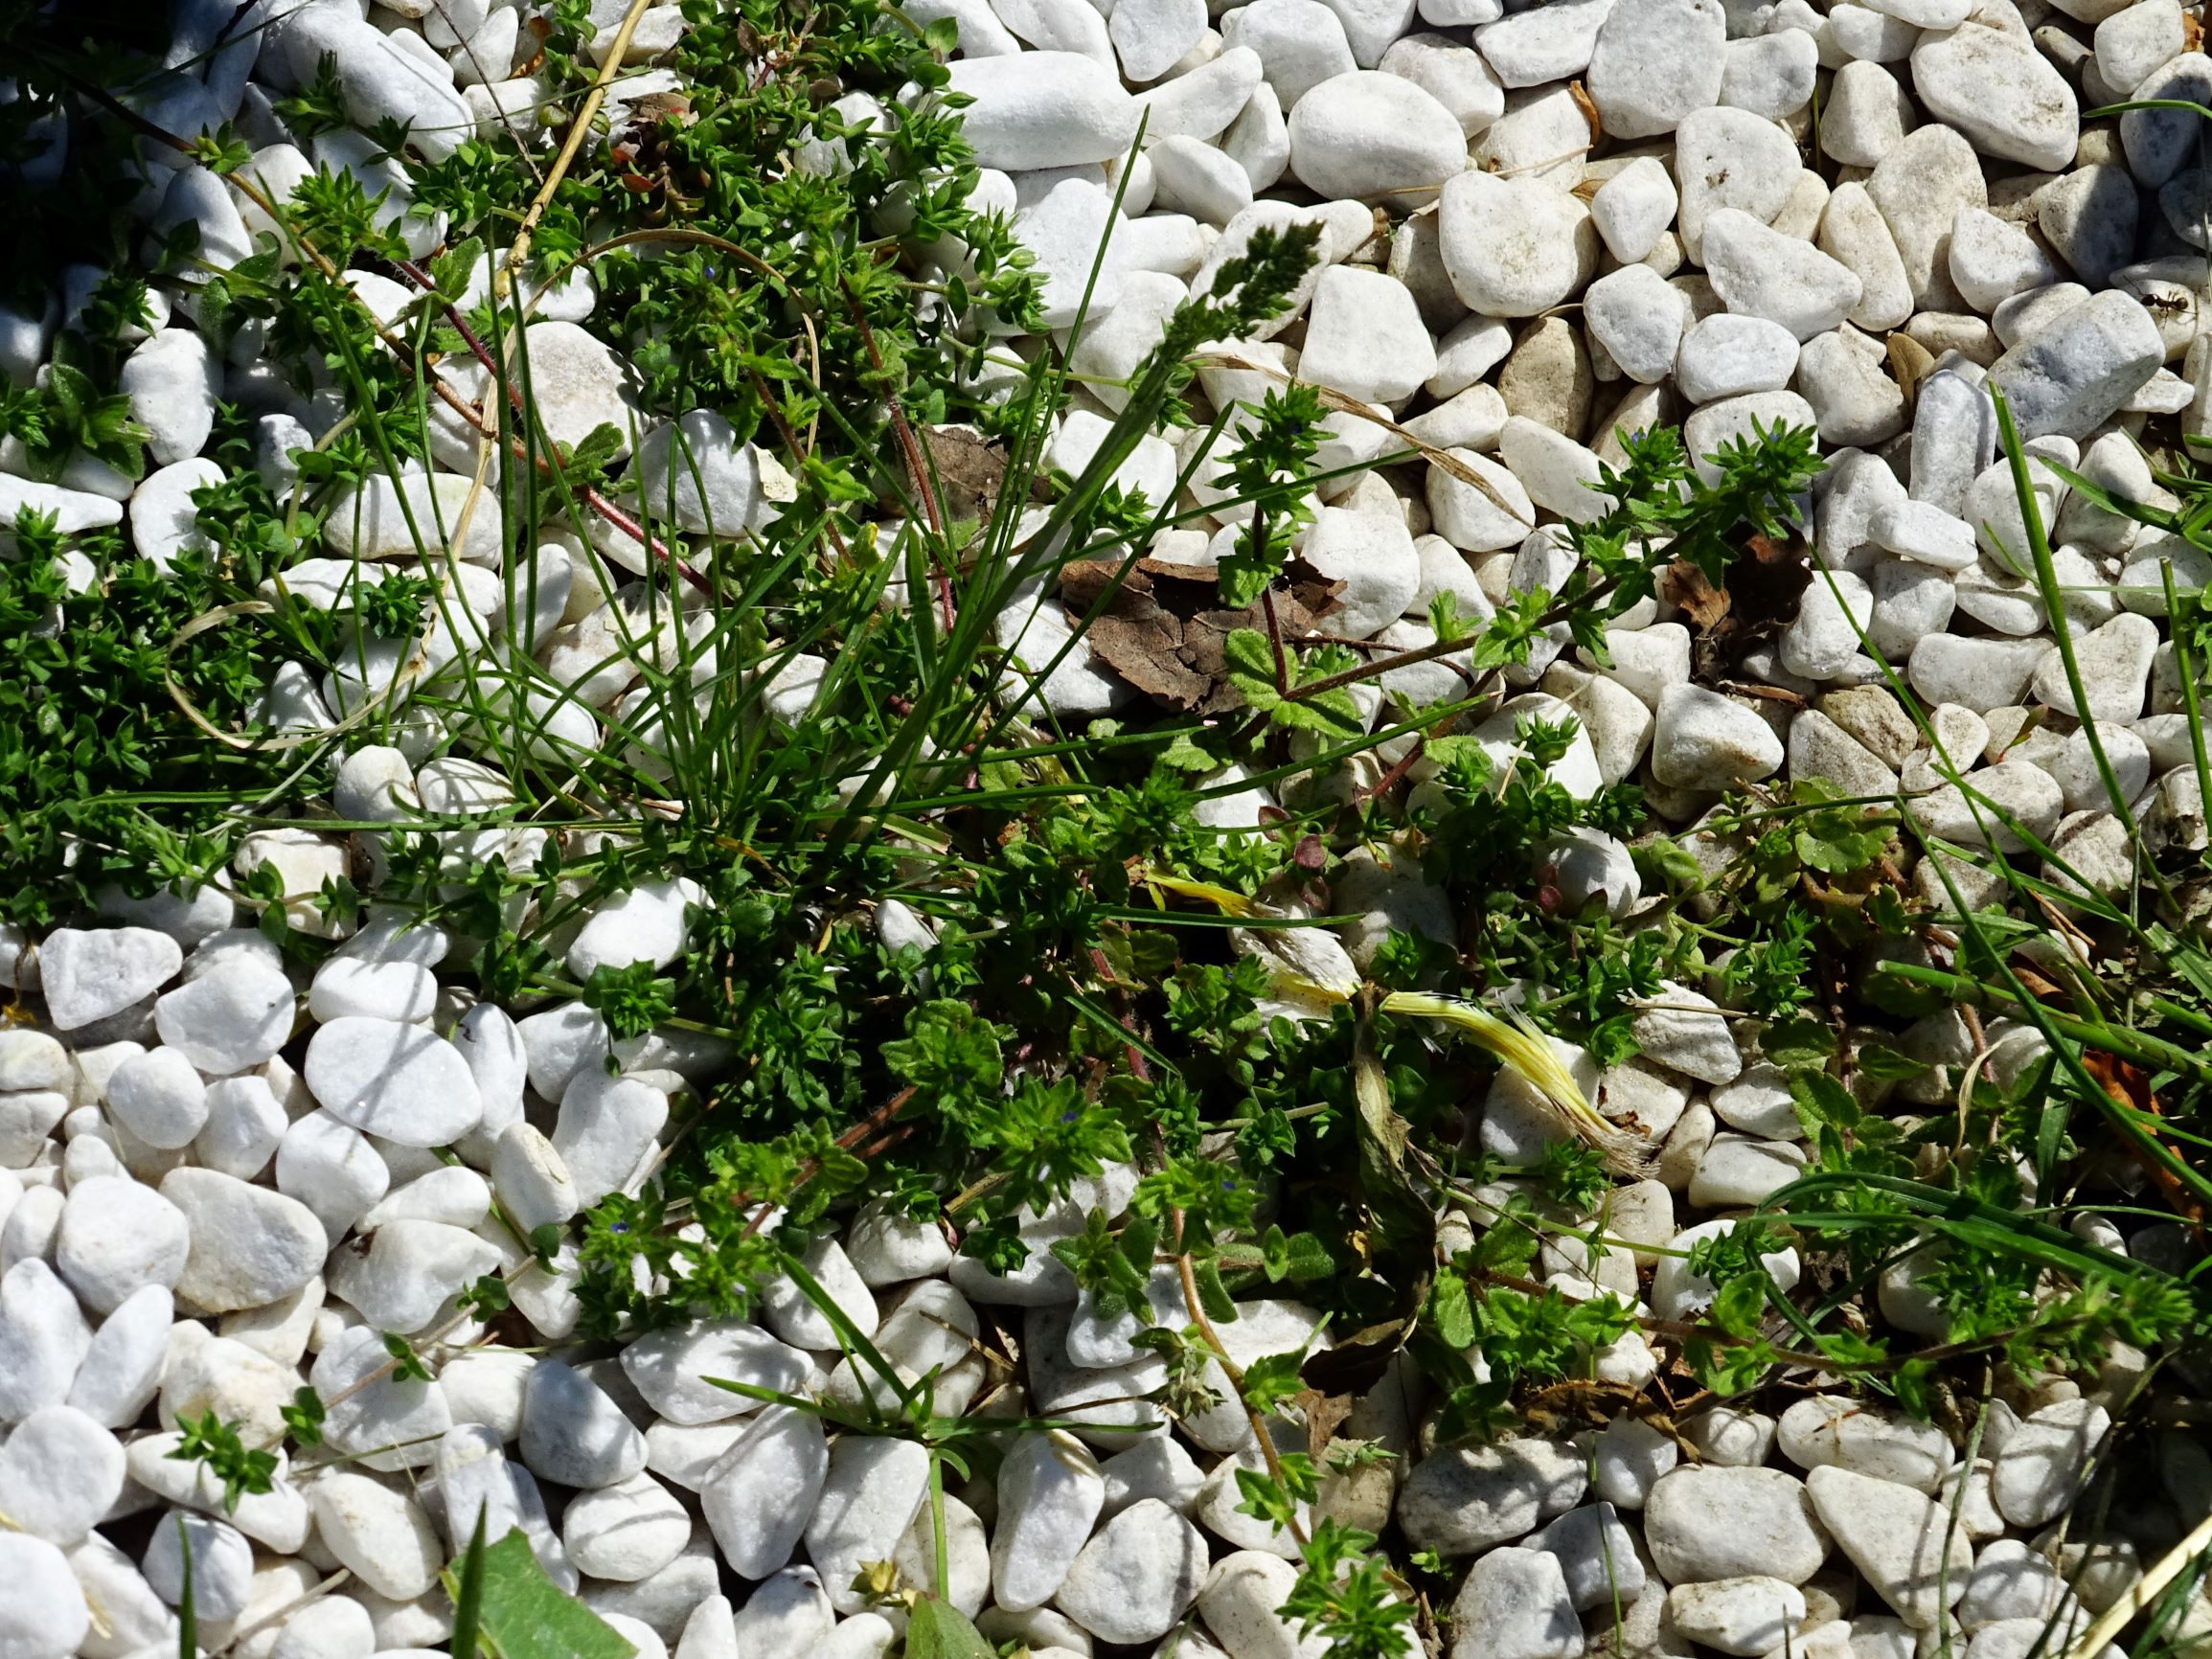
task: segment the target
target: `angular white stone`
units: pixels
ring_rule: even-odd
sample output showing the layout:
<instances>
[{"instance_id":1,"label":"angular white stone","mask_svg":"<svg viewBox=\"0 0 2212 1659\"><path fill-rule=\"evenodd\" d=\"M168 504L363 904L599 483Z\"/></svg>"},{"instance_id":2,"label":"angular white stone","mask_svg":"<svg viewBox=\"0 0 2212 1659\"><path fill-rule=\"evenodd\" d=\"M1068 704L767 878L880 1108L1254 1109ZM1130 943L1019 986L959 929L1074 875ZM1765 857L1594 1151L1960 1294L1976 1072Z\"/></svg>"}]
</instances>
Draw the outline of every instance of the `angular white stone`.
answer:
<instances>
[{"instance_id":1,"label":"angular white stone","mask_svg":"<svg viewBox=\"0 0 2212 1659\"><path fill-rule=\"evenodd\" d=\"M160 1285L148 1285L135 1292L103 1320L93 1336L69 1390L66 1403L111 1429L133 1424L158 1390L166 1365L173 1307L173 1296Z\"/></svg>"},{"instance_id":2,"label":"angular white stone","mask_svg":"<svg viewBox=\"0 0 2212 1659\"><path fill-rule=\"evenodd\" d=\"M830 1467L830 1454L819 1420L809 1413L779 1404L763 1407L706 1475L699 1489L702 1507L717 1542L732 1570L748 1579L762 1579L785 1566L813 1514Z\"/></svg>"},{"instance_id":3,"label":"angular white stone","mask_svg":"<svg viewBox=\"0 0 2212 1659\"><path fill-rule=\"evenodd\" d=\"M1410 291L1394 277L1350 265L1335 265L1322 272L1311 301L1299 368L1299 376L1368 402L1401 403L1437 372L1435 349Z\"/></svg>"},{"instance_id":4,"label":"angular white stone","mask_svg":"<svg viewBox=\"0 0 2212 1659\"><path fill-rule=\"evenodd\" d=\"M862 1611L866 1599L850 1585L865 1561L889 1559L926 1494L929 1458L924 1446L913 1442L846 1435L833 1446L821 1495L804 1532L808 1552L830 1589L832 1602L845 1612ZM1038 1437L1023 1436L1023 1443Z\"/></svg>"},{"instance_id":5,"label":"angular white stone","mask_svg":"<svg viewBox=\"0 0 2212 1659\"><path fill-rule=\"evenodd\" d=\"M1933 1494L1955 1461L1953 1447L1940 1430L1874 1404L1834 1396L1812 1396L1792 1403L1779 1420L1779 1442L1782 1452L1802 1468L1836 1466L1856 1473L1906 1486Z\"/></svg>"},{"instance_id":6,"label":"angular white stone","mask_svg":"<svg viewBox=\"0 0 2212 1659\"><path fill-rule=\"evenodd\" d=\"M1761 1575L1799 1585L1818 1571L1830 1549L1829 1535L1815 1512L1805 1484L1781 1470L1686 1465L1667 1473L1653 1485L1645 1509L1645 1537L1662 1579L1676 1583Z\"/></svg>"},{"instance_id":7,"label":"angular white stone","mask_svg":"<svg viewBox=\"0 0 2212 1659\"><path fill-rule=\"evenodd\" d=\"M59 1030L71 1030L116 1013L152 994L178 972L182 965L182 948L170 936L143 926L93 930L55 929L41 941L38 953L40 983L54 1025Z\"/></svg>"},{"instance_id":8,"label":"angular white stone","mask_svg":"<svg viewBox=\"0 0 2212 1659\"><path fill-rule=\"evenodd\" d=\"M1802 342L1832 330L1851 315L1864 292L1860 279L1846 266L1811 244L1776 231L1740 209L1727 207L1710 214L1703 228L1703 252L1712 286L1731 312L1762 317L1785 326Z\"/></svg>"},{"instance_id":9,"label":"angular white stone","mask_svg":"<svg viewBox=\"0 0 2212 1659\"><path fill-rule=\"evenodd\" d=\"M1935 1629L1948 1606L1964 1593L1973 1561L1971 1541L1950 1527L1949 1511L1918 1490L1831 1466L1813 1468L1805 1486L1818 1517L1867 1580L1898 1615L1916 1629Z\"/></svg>"},{"instance_id":10,"label":"angular white stone","mask_svg":"<svg viewBox=\"0 0 2212 1659\"><path fill-rule=\"evenodd\" d=\"M71 1291L42 1260L34 1258L15 1261L0 1278L0 1423L14 1423L42 1408L62 1404L92 1341L92 1333Z\"/></svg>"},{"instance_id":11,"label":"angular white stone","mask_svg":"<svg viewBox=\"0 0 2212 1659\"><path fill-rule=\"evenodd\" d=\"M1193 1603L1205 1580L1209 1566L1204 1539L1192 1524L1157 1499L1143 1499L1118 1513L1076 1557L1057 1593L1058 1605L1092 1635L1106 1642L1135 1643L1154 1640L1165 1634Z\"/></svg>"},{"instance_id":12,"label":"angular white stone","mask_svg":"<svg viewBox=\"0 0 2212 1659\"><path fill-rule=\"evenodd\" d=\"M1399 1493L1395 1511L1400 1525L1416 1546L1435 1549L1448 1556L1475 1554L1528 1534L1549 1515L1562 1514L1573 1508L1586 1487L1586 1471L1570 1448L1536 1439L1509 1439L1494 1443L1437 1452L1416 1464Z\"/></svg>"},{"instance_id":13,"label":"angular white stone","mask_svg":"<svg viewBox=\"0 0 2212 1659\"><path fill-rule=\"evenodd\" d=\"M1479 1558L1471 1569L1452 1605L1452 1659L1487 1659L1511 1654L1516 1659L1578 1659L1584 1650L1582 1627L1558 1557L1539 1549L1513 1547L1494 1550Z\"/></svg>"},{"instance_id":14,"label":"angular white stone","mask_svg":"<svg viewBox=\"0 0 2212 1659\"><path fill-rule=\"evenodd\" d=\"M173 1047L204 1074L226 1075L239 1072L272 1058L287 1039L293 1024L295 992L284 972L249 959L215 966L156 999L155 1023L164 1044Z\"/></svg>"},{"instance_id":15,"label":"angular white stone","mask_svg":"<svg viewBox=\"0 0 2212 1659\"><path fill-rule=\"evenodd\" d=\"M210 1313L262 1307L300 1288L318 1273L329 1248L329 1238L313 1212L295 1199L209 1170L179 1168L164 1176L159 1193L183 1213L191 1228L192 1246L175 1288L179 1300Z\"/></svg>"},{"instance_id":16,"label":"angular white stone","mask_svg":"<svg viewBox=\"0 0 2212 1659\"><path fill-rule=\"evenodd\" d=\"M1732 1655L1759 1655L1784 1647L1797 1632L1806 1616L1806 1595L1793 1584L1765 1576L1742 1576L1674 1586L1667 1596L1667 1613L1677 1632L1703 1646Z\"/></svg>"},{"instance_id":17,"label":"angular white stone","mask_svg":"<svg viewBox=\"0 0 2212 1659\"><path fill-rule=\"evenodd\" d=\"M1013 57L969 57L952 65L949 89L975 100L962 114L963 134L980 165L1014 171L1104 162L1123 155L1136 137L1138 108L1112 70L1079 53L1027 52Z\"/></svg>"},{"instance_id":18,"label":"angular white stone","mask_svg":"<svg viewBox=\"0 0 2212 1659\"><path fill-rule=\"evenodd\" d=\"M1715 103L1720 98L1725 60L1726 18L1719 0L1617 0L1598 31L1585 82L1608 136L1623 139L1653 137L1673 131L1685 116Z\"/></svg>"},{"instance_id":19,"label":"angular white stone","mask_svg":"<svg viewBox=\"0 0 2212 1659\"><path fill-rule=\"evenodd\" d=\"M2062 313L2014 345L1989 371L1989 385L2006 396L2023 440L2053 434L2080 439L2109 418L2160 367L2166 352L2155 323L2134 297L2109 288Z\"/></svg>"}]
</instances>

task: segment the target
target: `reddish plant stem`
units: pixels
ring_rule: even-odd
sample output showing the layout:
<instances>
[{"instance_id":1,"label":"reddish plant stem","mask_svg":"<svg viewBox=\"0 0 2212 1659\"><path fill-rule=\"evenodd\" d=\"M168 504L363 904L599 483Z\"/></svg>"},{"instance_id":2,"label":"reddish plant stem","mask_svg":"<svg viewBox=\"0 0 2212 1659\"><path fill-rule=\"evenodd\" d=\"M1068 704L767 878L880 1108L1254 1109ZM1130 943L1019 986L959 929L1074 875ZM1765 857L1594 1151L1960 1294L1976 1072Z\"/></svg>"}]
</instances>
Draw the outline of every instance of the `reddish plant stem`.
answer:
<instances>
[{"instance_id":1,"label":"reddish plant stem","mask_svg":"<svg viewBox=\"0 0 2212 1659\"><path fill-rule=\"evenodd\" d=\"M598 489L586 486L579 492L587 507L622 533L629 535L680 575L697 591L712 597L712 584L681 559L660 539L649 535L641 523L612 504ZM518 387L502 375L495 359L452 304L440 301L447 323L455 328L477 361L505 392L511 410L518 420L526 420L526 408ZM436 293L435 283L428 274L411 260L398 259L392 262L425 292ZM471 421L486 437L494 436L496 431L478 415ZM550 474L553 469L546 457L536 457L537 470ZM516 454L527 456L527 445L512 438L509 443ZM443 382L432 380L443 389Z\"/></svg>"}]
</instances>

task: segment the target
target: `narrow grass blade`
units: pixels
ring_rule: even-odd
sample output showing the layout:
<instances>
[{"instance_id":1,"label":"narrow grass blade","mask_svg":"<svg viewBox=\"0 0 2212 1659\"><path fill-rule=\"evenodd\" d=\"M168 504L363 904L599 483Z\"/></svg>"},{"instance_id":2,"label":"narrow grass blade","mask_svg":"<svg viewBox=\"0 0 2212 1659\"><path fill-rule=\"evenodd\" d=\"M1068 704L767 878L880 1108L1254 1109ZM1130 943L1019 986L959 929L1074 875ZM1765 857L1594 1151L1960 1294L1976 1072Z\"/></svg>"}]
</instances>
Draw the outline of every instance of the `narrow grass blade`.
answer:
<instances>
[{"instance_id":1,"label":"narrow grass blade","mask_svg":"<svg viewBox=\"0 0 2212 1659\"><path fill-rule=\"evenodd\" d=\"M197 1659L198 1647L193 1553L190 1536L183 1516L179 1515L176 1520L180 1551L181 1583L178 1606L179 1631L179 1659Z\"/></svg>"},{"instance_id":2,"label":"narrow grass blade","mask_svg":"<svg viewBox=\"0 0 2212 1659\"><path fill-rule=\"evenodd\" d=\"M455 1612L453 1632L449 1644L450 1659L477 1659L487 1548L485 1509L480 1508L471 1538L462 1562L458 1584L453 1591Z\"/></svg>"}]
</instances>

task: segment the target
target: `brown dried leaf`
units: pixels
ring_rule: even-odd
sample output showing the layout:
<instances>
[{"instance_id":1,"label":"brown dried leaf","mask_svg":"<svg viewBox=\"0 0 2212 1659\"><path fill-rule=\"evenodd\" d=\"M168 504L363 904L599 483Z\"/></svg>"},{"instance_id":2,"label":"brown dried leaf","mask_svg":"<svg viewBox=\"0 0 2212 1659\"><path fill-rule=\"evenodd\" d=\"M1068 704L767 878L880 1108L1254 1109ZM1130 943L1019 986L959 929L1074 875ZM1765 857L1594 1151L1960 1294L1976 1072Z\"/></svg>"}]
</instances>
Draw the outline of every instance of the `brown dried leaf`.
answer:
<instances>
[{"instance_id":1,"label":"brown dried leaf","mask_svg":"<svg viewBox=\"0 0 2212 1659\"><path fill-rule=\"evenodd\" d=\"M1328 1395L1309 1387L1293 1397L1292 1403L1305 1414L1310 1457L1317 1464L1321 1461L1337 1429L1350 1416L1354 1408L1354 1397L1349 1394Z\"/></svg>"},{"instance_id":2,"label":"brown dried leaf","mask_svg":"<svg viewBox=\"0 0 2212 1659\"><path fill-rule=\"evenodd\" d=\"M1170 614L1155 608L1151 617L1099 616L1085 637L1092 651L1142 692L1177 710L1188 712L1199 708L1216 687L1212 676L1194 670L1183 648L1181 625Z\"/></svg>"},{"instance_id":3,"label":"brown dried leaf","mask_svg":"<svg viewBox=\"0 0 2212 1659\"><path fill-rule=\"evenodd\" d=\"M1724 588L1715 588L1695 565L1676 559L1661 572L1658 583L1659 597L1684 612L1691 628L1700 631L1711 630L1727 616L1730 597Z\"/></svg>"},{"instance_id":4,"label":"brown dried leaf","mask_svg":"<svg viewBox=\"0 0 2212 1659\"><path fill-rule=\"evenodd\" d=\"M1342 1395L1357 1396L1374 1388L1387 1370L1391 1358L1402 1349L1413 1329L1412 1319L1388 1321L1355 1331L1330 1349L1310 1354L1300 1369L1301 1378L1314 1391L1324 1396ZM1416 1289L1415 1306L1425 1291L1425 1279Z\"/></svg>"},{"instance_id":5,"label":"brown dried leaf","mask_svg":"<svg viewBox=\"0 0 2212 1659\"><path fill-rule=\"evenodd\" d=\"M957 425L922 428L921 436L949 512L954 519L989 517L1003 486L1008 462L1001 446Z\"/></svg>"},{"instance_id":6,"label":"brown dried leaf","mask_svg":"<svg viewBox=\"0 0 2212 1659\"><path fill-rule=\"evenodd\" d=\"M1809 546L1797 537L1778 542L1761 535L1750 535L1728 568L1725 585L1716 590L1698 570L1677 560L1663 573L1659 591L1687 613L1694 629L1693 674L1701 684L1726 677L1730 668L1752 647L1778 634L1797 613L1799 601L1812 577Z\"/></svg>"},{"instance_id":7,"label":"brown dried leaf","mask_svg":"<svg viewBox=\"0 0 2212 1659\"><path fill-rule=\"evenodd\" d=\"M1581 80L1570 80L1569 84L1570 96L1586 122L1593 144L1600 143L1606 136L1601 114Z\"/></svg>"},{"instance_id":8,"label":"brown dried leaf","mask_svg":"<svg viewBox=\"0 0 2212 1659\"><path fill-rule=\"evenodd\" d=\"M1215 570L1146 558L1136 562L1124 579L1121 560L1075 560L1060 569L1061 599L1078 614L1087 614L1111 591L1087 638L1093 651L1161 704L1178 712L1213 716L1242 708L1243 699L1226 678L1225 637L1236 628L1266 629L1266 608L1260 603L1236 611L1217 608L1218 583ZM1333 606L1341 583L1325 580L1312 567L1294 557L1286 570L1292 591L1275 593L1277 625L1288 640L1311 631L1317 615Z\"/></svg>"}]
</instances>

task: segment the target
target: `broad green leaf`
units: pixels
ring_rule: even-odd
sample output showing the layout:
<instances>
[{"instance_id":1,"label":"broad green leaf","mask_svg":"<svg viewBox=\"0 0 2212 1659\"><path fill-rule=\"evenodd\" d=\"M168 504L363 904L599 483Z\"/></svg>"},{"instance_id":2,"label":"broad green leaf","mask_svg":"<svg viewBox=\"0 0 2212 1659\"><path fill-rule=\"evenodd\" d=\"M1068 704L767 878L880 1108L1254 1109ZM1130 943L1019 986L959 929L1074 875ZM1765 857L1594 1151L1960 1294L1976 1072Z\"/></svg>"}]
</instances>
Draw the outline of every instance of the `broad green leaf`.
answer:
<instances>
[{"instance_id":1,"label":"broad green leaf","mask_svg":"<svg viewBox=\"0 0 2212 1659\"><path fill-rule=\"evenodd\" d=\"M1364 725L1348 689L1342 688L1305 698L1288 699L1276 690L1273 648L1265 634L1255 629L1234 629L1224 641L1225 673L1231 684L1255 711L1269 714L1276 724L1288 728L1310 730L1339 741L1357 740L1364 732ZM1294 688L1300 669L1294 654L1288 654L1286 670Z\"/></svg>"},{"instance_id":2,"label":"broad green leaf","mask_svg":"<svg viewBox=\"0 0 2212 1659\"><path fill-rule=\"evenodd\" d=\"M520 1530L513 1530L484 1553L478 1631L481 1639L501 1659L632 1659L636 1648L582 1602L562 1591L547 1578Z\"/></svg>"},{"instance_id":3,"label":"broad green leaf","mask_svg":"<svg viewBox=\"0 0 2212 1659\"><path fill-rule=\"evenodd\" d=\"M918 1598L910 1613L905 1644L906 1659L996 1659L995 1651L969 1621L953 1606L931 1595Z\"/></svg>"},{"instance_id":4,"label":"broad green leaf","mask_svg":"<svg viewBox=\"0 0 2212 1659\"><path fill-rule=\"evenodd\" d=\"M1833 1056L1836 1050L1836 1038L1825 1026L1812 1019L1793 1017L1778 1020L1767 1027L1760 1039L1762 1051L1772 1063L1786 1068L1819 1065Z\"/></svg>"},{"instance_id":5,"label":"broad green leaf","mask_svg":"<svg viewBox=\"0 0 2212 1659\"><path fill-rule=\"evenodd\" d=\"M1857 1055L1857 1063L1859 1069L1870 1077L1881 1079L1903 1080L1921 1076L1929 1069L1927 1065L1882 1044L1868 1043L1861 1046Z\"/></svg>"},{"instance_id":6,"label":"broad green leaf","mask_svg":"<svg viewBox=\"0 0 2212 1659\"><path fill-rule=\"evenodd\" d=\"M458 303L466 293L484 253L484 243L480 238L469 237L431 261L428 269L440 298L449 303Z\"/></svg>"},{"instance_id":7,"label":"broad green leaf","mask_svg":"<svg viewBox=\"0 0 2212 1659\"><path fill-rule=\"evenodd\" d=\"M1429 1310L1430 1320L1439 1338L1455 1350L1466 1350L1473 1345L1476 1334L1469 1288L1464 1278L1455 1270L1442 1269L1437 1274L1431 1289Z\"/></svg>"}]
</instances>

